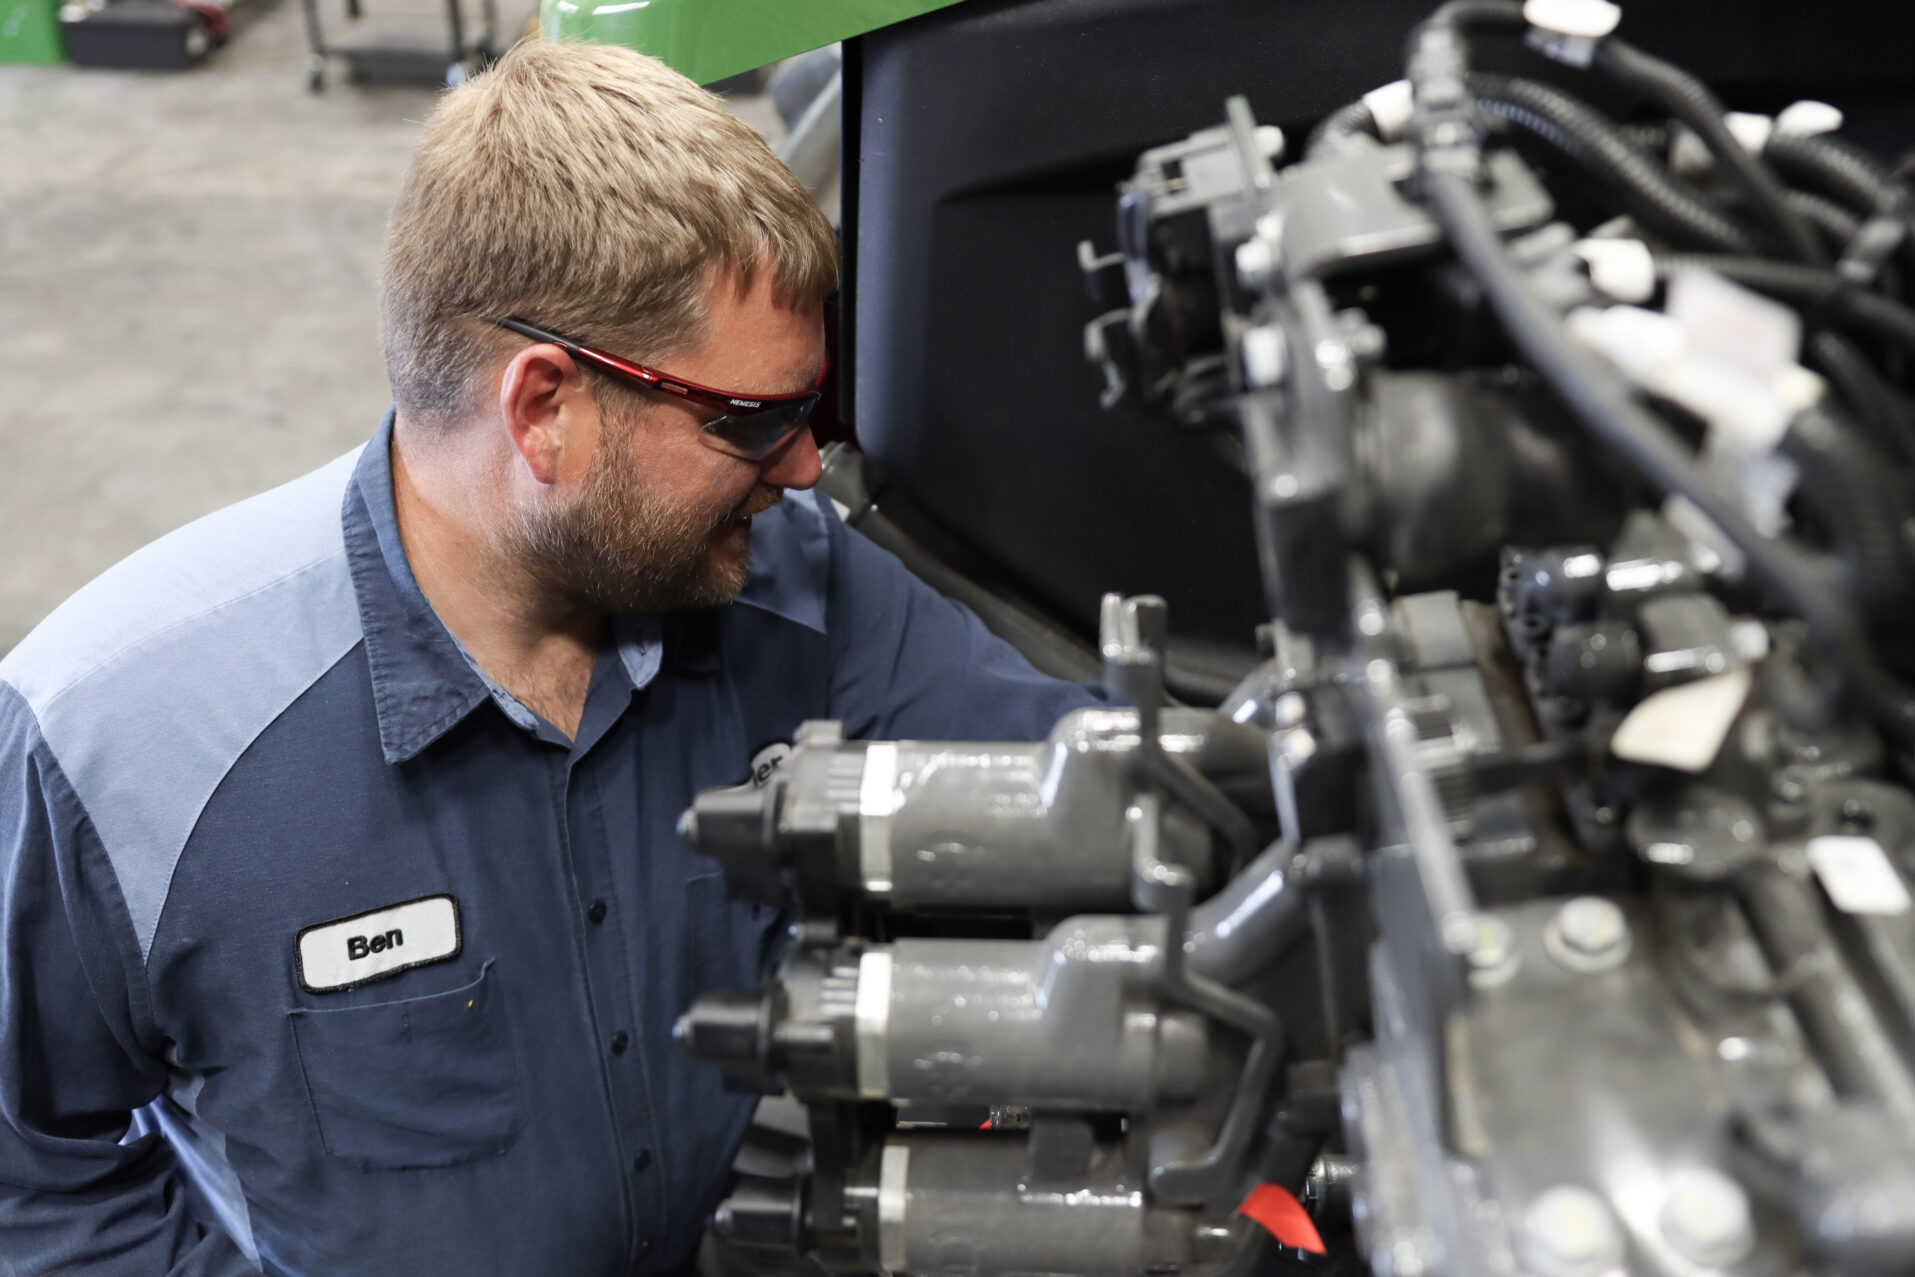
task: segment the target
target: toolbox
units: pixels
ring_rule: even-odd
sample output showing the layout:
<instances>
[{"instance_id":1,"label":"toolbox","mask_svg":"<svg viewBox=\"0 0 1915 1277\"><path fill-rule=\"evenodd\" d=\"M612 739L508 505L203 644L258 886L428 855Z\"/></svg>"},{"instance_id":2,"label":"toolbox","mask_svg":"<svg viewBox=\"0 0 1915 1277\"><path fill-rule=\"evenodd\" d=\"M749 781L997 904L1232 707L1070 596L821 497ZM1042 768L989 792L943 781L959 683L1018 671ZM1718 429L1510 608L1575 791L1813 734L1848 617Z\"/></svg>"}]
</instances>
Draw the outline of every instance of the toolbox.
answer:
<instances>
[{"instance_id":1,"label":"toolbox","mask_svg":"<svg viewBox=\"0 0 1915 1277\"><path fill-rule=\"evenodd\" d=\"M175 4L172 0L107 0L103 3L68 2L59 9L60 26L68 56L75 65L94 67L160 69L183 69L200 61L224 33L223 9L215 16L207 12L208 6Z\"/></svg>"}]
</instances>

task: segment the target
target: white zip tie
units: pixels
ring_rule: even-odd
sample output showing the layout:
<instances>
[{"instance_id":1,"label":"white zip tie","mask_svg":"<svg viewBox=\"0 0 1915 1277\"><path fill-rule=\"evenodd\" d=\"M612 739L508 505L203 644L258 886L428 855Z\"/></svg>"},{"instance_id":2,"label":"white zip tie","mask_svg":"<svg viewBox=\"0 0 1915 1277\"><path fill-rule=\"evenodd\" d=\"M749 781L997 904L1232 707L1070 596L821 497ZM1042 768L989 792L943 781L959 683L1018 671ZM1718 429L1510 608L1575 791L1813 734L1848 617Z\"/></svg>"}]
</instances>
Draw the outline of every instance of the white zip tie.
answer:
<instances>
[{"instance_id":1,"label":"white zip tie","mask_svg":"<svg viewBox=\"0 0 1915 1277\"><path fill-rule=\"evenodd\" d=\"M1621 8L1608 0L1526 0L1523 9L1524 20L1532 27L1552 34L1589 41L1599 40L1613 33L1621 19Z\"/></svg>"},{"instance_id":2,"label":"white zip tie","mask_svg":"<svg viewBox=\"0 0 1915 1277\"><path fill-rule=\"evenodd\" d=\"M1386 142L1395 142L1403 136L1412 117L1414 108L1412 88L1408 80L1399 80L1365 93L1361 99L1370 112L1377 127L1379 137Z\"/></svg>"},{"instance_id":3,"label":"white zip tie","mask_svg":"<svg viewBox=\"0 0 1915 1277\"><path fill-rule=\"evenodd\" d=\"M1620 302L1639 303L1649 301L1655 293L1656 274L1653 256L1644 241L1632 238L1592 238L1578 241L1571 249L1587 266L1592 284L1604 294Z\"/></svg>"},{"instance_id":4,"label":"white zip tie","mask_svg":"<svg viewBox=\"0 0 1915 1277\"><path fill-rule=\"evenodd\" d=\"M1840 109L1828 103L1811 100L1801 100L1785 108L1775 117L1774 126L1777 133L1787 136L1804 137L1836 132L1843 126L1844 116Z\"/></svg>"}]
</instances>

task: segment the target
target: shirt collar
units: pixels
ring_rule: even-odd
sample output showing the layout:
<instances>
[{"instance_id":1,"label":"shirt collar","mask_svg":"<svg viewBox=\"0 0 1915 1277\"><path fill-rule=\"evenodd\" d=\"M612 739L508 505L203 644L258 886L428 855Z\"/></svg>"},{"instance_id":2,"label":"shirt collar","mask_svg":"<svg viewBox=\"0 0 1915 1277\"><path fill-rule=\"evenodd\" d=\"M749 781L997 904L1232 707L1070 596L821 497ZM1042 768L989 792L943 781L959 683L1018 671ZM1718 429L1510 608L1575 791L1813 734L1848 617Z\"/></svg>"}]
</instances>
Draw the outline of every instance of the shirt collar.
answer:
<instances>
[{"instance_id":1,"label":"shirt collar","mask_svg":"<svg viewBox=\"0 0 1915 1277\"><path fill-rule=\"evenodd\" d=\"M397 527L390 456L394 415L391 409L362 455L346 492L342 514L344 538L366 649L383 756L389 764L411 759L487 699L493 699L513 721L529 728L536 723L528 711L481 671L432 610L413 576ZM663 656L663 627L656 616L615 616L608 628L608 641L618 644L618 667L636 690L647 686L659 672Z\"/></svg>"}]
</instances>

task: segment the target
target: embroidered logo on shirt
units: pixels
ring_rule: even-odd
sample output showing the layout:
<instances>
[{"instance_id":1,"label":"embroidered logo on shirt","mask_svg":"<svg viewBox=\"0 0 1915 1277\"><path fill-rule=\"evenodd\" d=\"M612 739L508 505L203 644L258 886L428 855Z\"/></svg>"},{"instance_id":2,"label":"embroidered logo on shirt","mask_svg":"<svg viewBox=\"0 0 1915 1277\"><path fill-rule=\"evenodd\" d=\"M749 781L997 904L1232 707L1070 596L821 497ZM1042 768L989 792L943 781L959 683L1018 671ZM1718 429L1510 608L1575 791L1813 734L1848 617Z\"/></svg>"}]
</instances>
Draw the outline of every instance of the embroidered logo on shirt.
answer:
<instances>
[{"instance_id":1,"label":"embroidered logo on shirt","mask_svg":"<svg viewBox=\"0 0 1915 1277\"><path fill-rule=\"evenodd\" d=\"M296 942L300 987L311 993L338 991L388 978L408 969L455 958L462 948L458 905L451 895L435 895L326 923L313 924L299 931Z\"/></svg>"}]
</instances>

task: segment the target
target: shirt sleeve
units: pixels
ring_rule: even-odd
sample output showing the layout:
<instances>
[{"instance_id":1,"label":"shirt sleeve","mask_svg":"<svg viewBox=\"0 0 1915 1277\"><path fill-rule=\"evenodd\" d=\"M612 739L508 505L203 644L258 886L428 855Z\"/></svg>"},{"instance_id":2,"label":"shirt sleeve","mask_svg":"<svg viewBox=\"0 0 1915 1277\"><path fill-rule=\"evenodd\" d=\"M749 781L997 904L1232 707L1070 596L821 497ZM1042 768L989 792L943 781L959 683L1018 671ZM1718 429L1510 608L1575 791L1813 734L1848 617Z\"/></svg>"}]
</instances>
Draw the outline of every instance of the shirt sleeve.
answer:
<instances>
[{"instance_id":1,"label":"shirt sleeve","mask_svg":"<svg viewBox=\"0 0 1915 1277\"><path fill-rule=\"evenodd\" d=\"M224 1233L198 1224L173 1178L174 1158L162 1135L132 1135L132 1112L158 1096L164 1084L136 940L103 848L40 732L31 710L12 688L0 682L0 1272L12 1277L84 1272L93 1277L222 1277L258 1271Z\"/></svg>"},{"instance_id":2,"label":"shirt sleeve","mask_svg":"<svg viewBox=\"0 0 1915 1277\"><path fill-rule=\"evenodd\" d=\"M831 714L842 721L847 738L1015 741L1043 739L1061 716L1077 708L1108 703L1102 686L1073 684L1038 672L1017 650L988 631L974 613L917 579L898 559L849 528L823 503L829 540L830 566L827 605L832 646Z\"/></svg>"}]
</instances>

